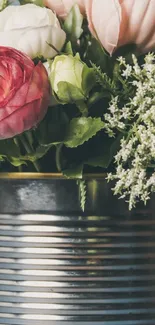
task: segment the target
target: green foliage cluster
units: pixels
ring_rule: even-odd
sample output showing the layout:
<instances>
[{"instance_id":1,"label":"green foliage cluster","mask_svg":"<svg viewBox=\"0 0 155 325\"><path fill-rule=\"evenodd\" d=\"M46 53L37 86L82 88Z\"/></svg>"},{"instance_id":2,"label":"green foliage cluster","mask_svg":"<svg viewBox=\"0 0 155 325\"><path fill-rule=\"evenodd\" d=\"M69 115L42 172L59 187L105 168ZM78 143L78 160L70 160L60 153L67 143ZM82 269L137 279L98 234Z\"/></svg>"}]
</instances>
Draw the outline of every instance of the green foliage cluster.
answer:
<instances>
[{"instance_id":1,"label":"green foliage cluster","mask_svg":"<svg viewBox=\"0 0 155 325\"><path fill-rule=\"evenodd\" d=\"M128 107L129 103L135 95L136 90L133 82L129 81L125 74L131 66L134 67L133 57L136 53L135 46L131 44L119 49L112 57L107 53L96 39L90 34L87 24L80 12L79 8L76 4L70 12L65 22L61 22L63 28L67 35L66 42L62 51L58 56L71 56L73 62L74 58L80 61L79 66L83 65L81 77L81 82L77 82L78 86L68 81L59 81L57 94L53 89L53 95L56 101L54 106L50 106L44 119L36 128L13 139L3 140L0 141L0 161L1 171L5 170L5 162L9 162L13 167L13 171L17 168L30 171L35 169L45 172L53 172L58 171L67 177L78 179L82 210L84 210L86 199L86 185L82 179L84 171L94 171L94 167L99 171L106 172L113 171L115 167L115 155L120 150L123 137L127 136L121 128L116 125L113 138L108 133L106 123L106 117L110 108L113 115L111 102L113 102L119 97L119 108ZM138 63L142 68L144 62L145 56L136 57ZM32 2L42 6L42 1L37 0ZM125 61L126 67L121 64L121 58ZM28 2L25 0L21 0L21 5ZM53 61L49 61L49 65L54 65ZM124 120L125 125L128 125L129 121ZM75 64L75 77L77 72ZM52 76L49 77L51 82Z\"/></svg>"}]
</instances>

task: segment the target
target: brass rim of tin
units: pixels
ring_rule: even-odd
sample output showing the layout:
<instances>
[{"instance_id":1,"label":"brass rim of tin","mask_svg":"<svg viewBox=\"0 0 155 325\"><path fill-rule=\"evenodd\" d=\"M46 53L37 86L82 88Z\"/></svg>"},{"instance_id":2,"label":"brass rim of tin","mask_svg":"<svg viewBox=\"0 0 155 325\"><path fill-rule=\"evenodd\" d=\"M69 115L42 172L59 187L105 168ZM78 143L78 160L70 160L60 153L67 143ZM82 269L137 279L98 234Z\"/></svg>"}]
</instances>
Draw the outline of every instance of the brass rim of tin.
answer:
<instances>
[{"instance_id":1,"label":"brass rim of tin","mask_svg":"<svg viewBox=\"0 0 155 325\"><path fill-rule=\"evenodd\" d=\"M62 173L38 173L20 172L14 172L8 173L4 172L6 173L0 173L0 179L48 179L46 178L51 179L78 179L76 178L69 178L65 177ZM90 174L84 174L82 179L97 179L104 178L106 177L106 173L100 173L96 174L92 173L93 174L89 173Z\"/></svg>"}]
</instances>

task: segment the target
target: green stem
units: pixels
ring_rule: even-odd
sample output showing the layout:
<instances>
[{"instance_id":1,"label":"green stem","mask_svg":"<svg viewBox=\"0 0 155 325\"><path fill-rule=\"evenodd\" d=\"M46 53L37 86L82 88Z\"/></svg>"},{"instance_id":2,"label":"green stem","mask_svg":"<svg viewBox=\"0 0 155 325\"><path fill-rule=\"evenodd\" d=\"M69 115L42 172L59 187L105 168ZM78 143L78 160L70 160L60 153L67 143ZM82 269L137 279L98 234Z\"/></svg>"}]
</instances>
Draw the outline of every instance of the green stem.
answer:
<instances>
[{"instance_id":1,"label":"green stem","mask_svg":"<svg viewBox=\"0 0 155 325\"><path fill-rule=\"evenodd\" d=\"M19 140L16 138L14 138L14 142L19 149L20 152L20 147ZM22 165L21 165L17 167L19 172L21 173L22 171Z\"/></svg>"},{"instance_id":2,"label":"green stem","mask_svg":"<svg viewBox=\"0 0 155 325\"><path fill-rule=\"evenodd\" d=\"M23 133L20 137L20 139L25 149L28 154L32 154L33 152L32 146L31 145L28 139L28 138L27 136L27 140L24 134ZM37 172L40 172L40 166L38 161L37 160L32 162Z\"/></svg>"},{"instance_id":3,"label":"green stem","mask_svg":"<svg viewBox=\"0 0 155 325\"><path fill-rule=\"evenodd\" d=\"M32 133L30 130L28 131L24 134L26 139L27 139L27 143L28 142L30 146L32 151L33 151L33 147L32 142L33 144L33 138Z\"/></svg>"},{"instance_id":4,"label":"green stem","mask_svg":"<svg viewBox=\"0 0 155 325\"><path fill-rule=\"evenodd\" d=\"M17 138L15 138L13 139L15 144L19 149L20 152L20 146L19 142ZM22 174L22 165L21 165L17 167L20 174L21 172Z\"/></svg>"},{"instance_id":5,"label":"green stem","mask_svg":"<svg viewBox=\"0 0 155 325\"><path fill-rule=\"evenodd\" d=\"M18 168L18 172L21 173L22 173L22 165L21 165L16 168Z\"/></svg>"},{"instance_id":6,"label":"green stem","mask_svg":"<svg viewBox=\"0 0 155 325\"><path fill-rule=\"evenodd\" d=\"M56 166L58 171L60 172L61 170L61 152L63 144L58 144L56 147Z\"/></svg>"},{"instance_id":7,"label":"green stem","mask_svg":"<svg viewBox=\"0 0 155 325\"><path fill-rule=\"evenodd\" d=\"M76 103L76 105L78 108L83 117L87 117L88 115L88 108L85 102L81 101L78 103Z\"/></svg>"}]
</instances>

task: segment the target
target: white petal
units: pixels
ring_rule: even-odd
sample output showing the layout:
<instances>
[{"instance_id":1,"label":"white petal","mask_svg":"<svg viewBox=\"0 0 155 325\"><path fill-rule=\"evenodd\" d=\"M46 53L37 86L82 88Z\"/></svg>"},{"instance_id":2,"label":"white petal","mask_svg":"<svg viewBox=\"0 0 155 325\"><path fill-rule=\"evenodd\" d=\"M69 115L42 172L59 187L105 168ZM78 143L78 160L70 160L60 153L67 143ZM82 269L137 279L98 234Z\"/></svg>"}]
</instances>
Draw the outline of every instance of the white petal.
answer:
<instances>
[{"instance_id":1,"label":"white petal","mask_svg":"<svg viewBox=\"0 0 155 325\"><path fill-rule=\"evenodd\" d=\"M52 26L48 26L46 27L37 28L29 29L24 29L4 32L0 32L0 46L7 46L12 47L19 50L23 52L33 59L37 56L42 56L47 59L48 58L52 58L56 55L56 51L51 47L47 43L51 44L59 51L62 47L65 41L66 37L65 33L62 29L53 27Z\"/></svg>"},{"instance_id":2,"label":"white petal","mask_svg":"<svg viewBox=\"0 0 155 325\"><path fill-rule=\"evenodd\" d=\"M51 70L50 65L48 61L44 62L43 64L48 74L48 76L50 76Z\"/></svg>"},{"instance_id":3,"label":"white petal","mask_svg":"<svg viewBox=\"0 0 155 325\"><path fill-rule=\"evenodd\" d=\"M11 31L3 32L0 31L0 46L4 46L16 48L18 50L19 50L18 47L18 40L21 34L21 31L19 30L15 31Z\"/></svg>"},{"instance_id":4,"label":"white petal","mask_svg":"<svg viewBox=\"0 0 155 325\"><path fill-rule=\"evenodd\" d=\"M21 36L18 42L18 48L22 51L24 52L32 58L34 58L37 56L41 55L45 58L53 58L57 53L53 48L48 45L49 44L53 45L59 52L63 46L66 38L66 34L65 33L62 29L53 27L52 26L49 26L45 27L30 29L25 30Z\"/></svg>"},{"instance_id":5,"label":"white petal","mask_svg":"<svg viewBox=\"0 0 155 325\"><path fill-rule=\"evenodd\" d=\"M59 21L58 20L55 14L49 9L40 7L33 4L25 4L27 5L17 6L9 6L3 10L0 14L0 30L3 31L11 30L16 29L32 27L40 27L50 25L52 25L56 27L60 27Z\"/></svg>"}]
</instances>

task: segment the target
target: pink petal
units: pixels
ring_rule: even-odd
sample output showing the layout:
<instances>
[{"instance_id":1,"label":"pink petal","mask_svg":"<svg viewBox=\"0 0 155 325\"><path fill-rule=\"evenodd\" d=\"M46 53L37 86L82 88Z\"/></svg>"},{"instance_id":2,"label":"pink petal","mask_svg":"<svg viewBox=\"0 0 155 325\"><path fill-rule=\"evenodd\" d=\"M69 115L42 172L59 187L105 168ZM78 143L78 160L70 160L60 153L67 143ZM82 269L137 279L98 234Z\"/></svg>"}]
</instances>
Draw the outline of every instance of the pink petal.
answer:
<instances>
[{"instance_id":1,"label":"pink petal","mask_svg":"<svg viewBox=\"0 0 155 325\"><path fill-rule=\"evenodd\" d=\"M33 101L31 104L25 105L22 107L21 107L12 114L11 115L6 117L3 121L0 122L0 139L3 139L10 138L21 133L26 130L30 129L34 124L35 116L36 118L35 112L37 104L39 107L40 105L40 103L35 103L35 105L34 105Z\"/></svg>"},{"instance_id":2,"label":"pink petal","mask_svg":"<svg viewBox=\"0 0 155 325\"><path fill-rule=\"evenodd\" d=\"M1 78L5 77L5 83L10 85L9 92L6 96L3 101L3 107L0 108L0 139L6 139L12 137L25 131L30 129L38 124L42 119L45 115L47 111L50 99L50 85L47 73L45 68L41 62L34 66L34 63L31 64L31 59L21 54L23 53L17 51L13 49L6 49L0 47L0 68ZM12 52L12 55L9 53Z\"/></svg>"},{"instance_id":3,"label":"pink petal","mask_svg":"<svg viewBox=\"0 0 155 325\"><path fill-rule=\"evenodd\" d=\"M93 36L96 37L96 34L94 26L92 20L92 8L93 0L83 0L85 1L85 5L86 15L88 20L89 28Z\"/></svg>"},{"instance_id":4,"label":"pink petal","mask_svg":"<svg viewBox=\"0 0 155 325\"><path fill-rule=\"evenodd\" d=\"M120 4L118 0L93 0L92 3L92 22L97 35L104 48L111 54L113 53L116 48L118 44L119 38L120 29L121 21L122 17Z\"/></svg>"},{"instance_id":5,"label":"pink petal","mask_svg":"<svg viewBox=\"0 0 155 325\"><path fill-rule=\"evenodd\" d=\"M66 14L65 7L63 1L64 0L44 0L44 5L56 12L56 14L60 17L64 17Z\"/></svg>"},{"instance_id":6,"label":"pink petal","mask_svg":"<svg viewBox=\"0 0 155 325\"><path fill-rule=\"evenodd\" d=\"M71 9L75 4L78 4L82 13L84 14L85 9L84 4L84 0L44 0L44 5L56 12L57 15L61 18L65 19L65 18Z\"/></svg>"},{"instance_id":7,"label":"pink petal","mask_svg":"<svg viewBox=\"0 0 155 325\"><path fill-rule=\"evenodd\" d=\"M142 0L138 1L134 0L120 0L122 12L122 20L120 32L119 47L128 43L136 43L141 52L149 51L155 49L155 0Z\"/></svg>"}]
</instances>

